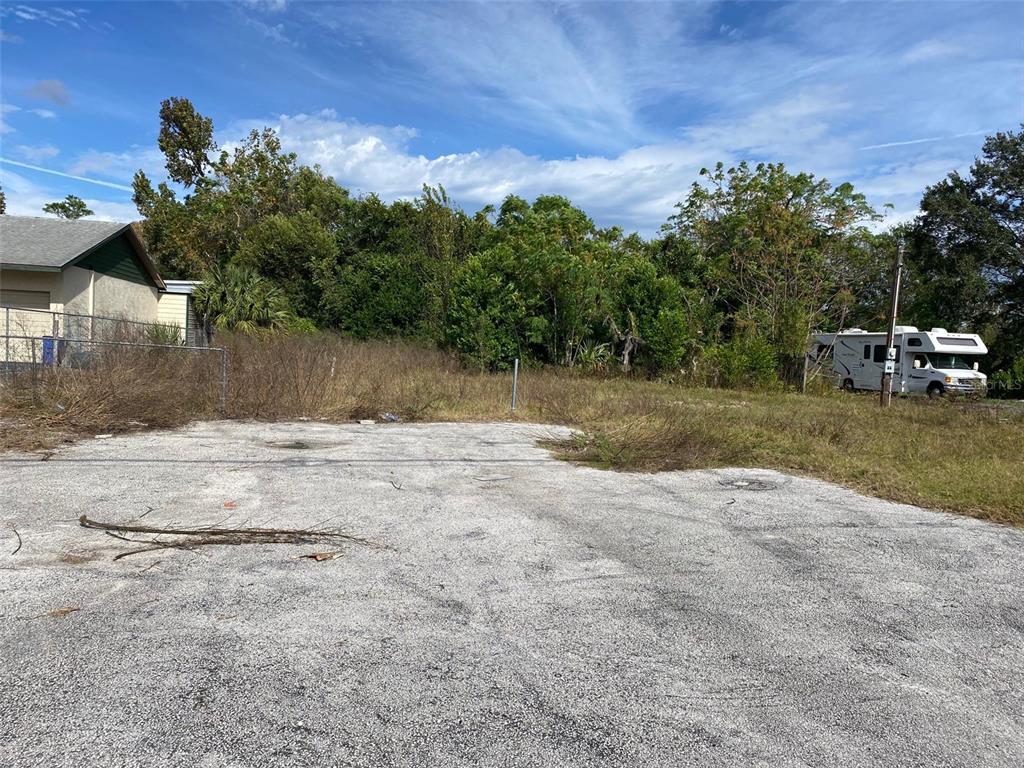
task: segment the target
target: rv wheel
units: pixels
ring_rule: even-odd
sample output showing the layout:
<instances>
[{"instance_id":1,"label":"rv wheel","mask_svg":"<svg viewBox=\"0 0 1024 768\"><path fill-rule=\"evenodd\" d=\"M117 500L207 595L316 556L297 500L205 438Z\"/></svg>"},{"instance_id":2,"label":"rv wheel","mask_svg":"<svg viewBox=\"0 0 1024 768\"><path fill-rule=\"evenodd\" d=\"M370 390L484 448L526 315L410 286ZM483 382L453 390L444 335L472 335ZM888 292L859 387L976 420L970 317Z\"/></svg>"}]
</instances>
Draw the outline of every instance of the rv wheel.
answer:
<instances>
[{"instance_id":1,"label":"rv wheel","mask_svg":"<svg viewBox=\"0 0 1024 768\"><path fill-rule=\"evenodd\" d=\"M844 380L842 387L845 391L850 392L855 392L855 388L853 380L849 378Z\"/></svg>"},{"instance_id":2,"label":"rv wheel","mask_svg":"<svg viewBox=\"0 0 1024 768\"><path fill-rule=\"evenodd\" d=\"M942 396L944 392L944 388L941 384L937 383L933 383L928 386L927 390L927 394L930 399L934 399Z\"/></svg>"}]
</instances>

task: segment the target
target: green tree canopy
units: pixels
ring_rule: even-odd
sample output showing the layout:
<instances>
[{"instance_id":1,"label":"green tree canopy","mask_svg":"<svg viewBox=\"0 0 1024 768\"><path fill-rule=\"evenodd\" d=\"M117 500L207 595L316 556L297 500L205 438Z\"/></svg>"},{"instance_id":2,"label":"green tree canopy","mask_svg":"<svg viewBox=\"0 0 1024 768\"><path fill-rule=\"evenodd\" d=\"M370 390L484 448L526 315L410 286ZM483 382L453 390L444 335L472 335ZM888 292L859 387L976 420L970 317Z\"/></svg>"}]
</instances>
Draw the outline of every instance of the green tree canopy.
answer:
<instances>
[{"instance_id":1,"label":"green tree canopy","mask_svg":"<svg viewBox=\"0 0 1024 768\"><path fill-rule=\"evenodd\" d=\"M782 355L803 355L810 331L827 320L827 311L841 292L855 288L862 275L849 271L851 250L869 237L868 224L881 218L848 183L836 187L807 173L790 174L782 164L760 164L752 168L745 162L726 170L721 162L712 170L701 170L706 183L694 183L689 194L667 226L667 233L683 239L690 245L675 244L668 256L682 260L675 270L692 265L705 273L728 333L753 327Z\"/></svg>"},{"instance_id":2,"label":"green tree canopy","mask_svg":"<svg viewBox=\"0 0 1024 768\"><path fill-rule=\"evenodd\" d=\"M247 229L230 262L246 267L267 278L280 288L297 314L309 318L317 318L320 304L320 286L316 278L325 268L329 269L337 260L337 246L334 238L312 212L305 211L291 216L275 213L263 218Z\"/></svg>"},{"instance_id":3,"label":"green tree canopy","mask_svg":"<svg viewBox=\"0 0 1024 768\"><path fill-rule=\"evenodd\" d=\"M53 214L61 218L74 220L88 216L94 215L94 212L90 209L82 199L74 195L68 194L63 201L58 201L45 204L42 209L46 213Z\"/></svg>"},{"instance_id":4,"label":"green tree canopy","mask_svg":"<svg viewBox=\"0 0 1024 768\"><path fill-rule=\"evenodd\" d=\"M983 331L989 343L996 366L1009 365L1011 360L1024 358L1024 130L997 134L987 138L968 176L964 177L955 172L926 190L921 205L921 214L915 222L911 235L913 247L908 259L913 297L906 310L918 324Z\"/></svg>"},{"instance_id":5,"label":"green tree canopy","mask_svg":"<svg viewBox=\"0 0 1024 768\"><path fill-rule=\"evenodd\" d=\"M212 121L185 99L175 98L161 103L159 145L165 156L167 176L155 182L137 172L132 197L143 219L143 235L162 272L169 277L212 277L206 306L223 327L266 327L272 316L293 315L359 337L413 336L435 340L485 367L504 368L517 357L536 364L617 366L651 375L711 369L705 380L754 387L801 359L812 330L885 326L892 266L898 244L909 243L903 321L969 327L985 332L998 362L1024 358L1021 261L1024 206L1021 133L1000 133L988 139L969 176L952 175L927 190L917 222L879 232L879 215L850 184L837 184L770 163L703 170L657 238L646 239L615 226L599 227L583 210L561 195L541 195L531 202L514 194L471 215L461 209L443 186L425 184L417 198L386 201L372 193L355 197L316 167L303 165L271 129L254 130L226 150L215 147Z\"/></svg>"},{"instance_id":6,"label":"green tree canopy","mask_svg":"<svg viewBox=\"0 0 1024 768\"><path fill-rule=\"evenodd\" d=\"M189 99L173 97L162 101L159 112L160 122L158 145L165 157L169 178L186 187L192 187L205 176L207 169L211 164L208 157L217 149L213 137L213 123L211 119L200 114Z\"/></svg>"}]
</instances>

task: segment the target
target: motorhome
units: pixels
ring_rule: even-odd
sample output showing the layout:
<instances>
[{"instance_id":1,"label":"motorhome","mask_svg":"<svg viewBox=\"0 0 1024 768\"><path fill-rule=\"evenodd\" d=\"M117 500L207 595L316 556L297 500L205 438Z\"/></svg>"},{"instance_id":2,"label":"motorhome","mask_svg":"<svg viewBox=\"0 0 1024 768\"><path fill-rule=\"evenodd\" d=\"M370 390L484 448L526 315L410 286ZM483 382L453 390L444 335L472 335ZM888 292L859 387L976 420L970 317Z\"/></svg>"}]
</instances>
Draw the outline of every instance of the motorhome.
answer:
<instances>
[{"instance_id":1,"label":"motorhome","mask_svg":"<svg viewBox=\"0 0 1024 768\"><path fill-rule=\"evenodd\" d=\"M987 376L979 371L978 357L987 353L987 347L977 334L951 333L941 327L922 332L912 326L896 326L892 350L886 348L886 333L873 333L856 328L833 334L816 334L810 354L811 361L820 365L825 372L830 370L837 386L850 391L863 390L881 391L882 378L888 364L892 374L892 392L897 393L923 393L933 398L948 393L984 393L987 387Z\"/></svg>"}]
</instances>

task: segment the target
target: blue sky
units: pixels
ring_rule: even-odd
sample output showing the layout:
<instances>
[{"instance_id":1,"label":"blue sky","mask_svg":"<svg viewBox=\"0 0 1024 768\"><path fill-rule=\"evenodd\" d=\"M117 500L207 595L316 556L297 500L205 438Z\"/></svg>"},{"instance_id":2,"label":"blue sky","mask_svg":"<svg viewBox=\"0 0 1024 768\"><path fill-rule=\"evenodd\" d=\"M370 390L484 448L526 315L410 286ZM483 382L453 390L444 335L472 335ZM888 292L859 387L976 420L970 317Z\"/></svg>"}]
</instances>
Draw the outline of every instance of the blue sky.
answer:
<instances>
[{"instance_id":1,"label":"blue sky","mask_svg":"<svg viewBox=\"0 0 1024 768\"><path fill-rule=\"evenodd\" d=\"M0 177L11 213L38 214L42 203L73 193L85 198L101 218L135 219L127 186L136 167L162 178L162 162L155 145L159 101L171 95L188 97L215 122L218 141L228 145L251 127L276 126L285 145L357 193L374 191L389 199L415 196L423 183L443 183L467 211L508 195L566 194L601 223L654 234L704 166L719 162L775 160L838 182L850 181L878 206L891 202L890 222L913 216L923 187L971 164L987 132L1015 129L1024 119L1024 3L591 3L556 4L430 3L325 4L277 0L250 2L5 3L0 8L0 119Z\"/></svg>"}]
</instances>

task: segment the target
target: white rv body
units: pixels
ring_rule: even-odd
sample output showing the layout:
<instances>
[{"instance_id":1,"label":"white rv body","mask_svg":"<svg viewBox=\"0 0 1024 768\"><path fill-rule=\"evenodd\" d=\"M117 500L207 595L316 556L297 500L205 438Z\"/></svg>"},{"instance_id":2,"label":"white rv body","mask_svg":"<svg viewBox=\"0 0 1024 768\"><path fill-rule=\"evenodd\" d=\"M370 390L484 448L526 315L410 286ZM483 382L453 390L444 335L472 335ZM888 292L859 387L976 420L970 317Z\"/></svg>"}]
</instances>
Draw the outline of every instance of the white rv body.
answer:
<instances>
[{"instance_id":1,"label":"white rv body","mask_svg":"<svg viewBox=\"0 0 1024 768\"><path fill-rule=\"evenodd\" d=\"M977 334L951 333L940 327L921 332L914 326L896 326L892 354L886 353L886 333L872 333L857 328L834 334L816 334L811 360L825 363L830 356L833 376L837 386L851 390L880 390L887 357L893 359L892 392L897 393L925 393L933 396L948 392L967 393L984 392L987 387L987 376L978 370L977 358L987 353L987 347Z\"/></svg>"}]
</instances>

